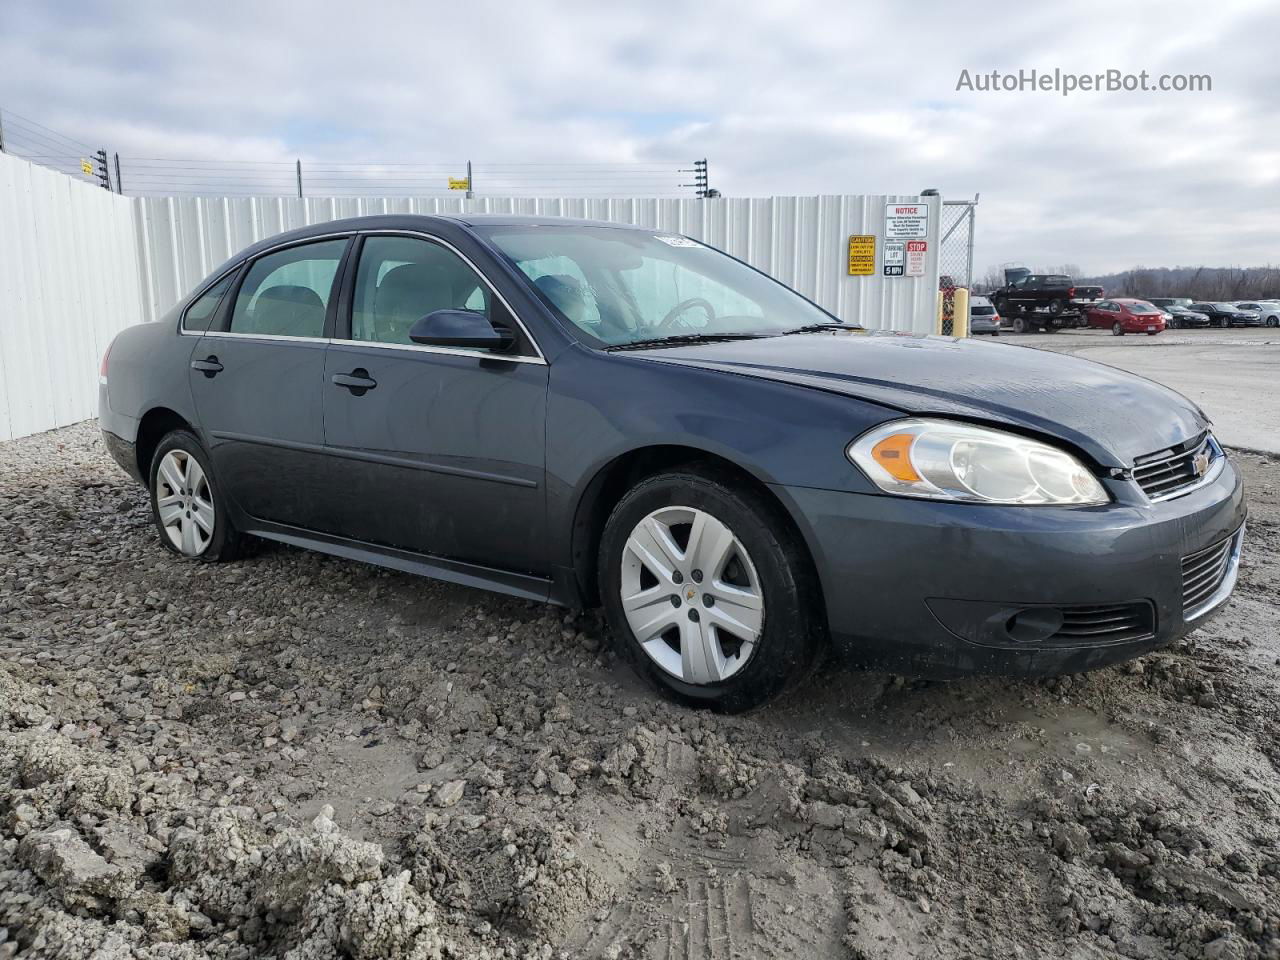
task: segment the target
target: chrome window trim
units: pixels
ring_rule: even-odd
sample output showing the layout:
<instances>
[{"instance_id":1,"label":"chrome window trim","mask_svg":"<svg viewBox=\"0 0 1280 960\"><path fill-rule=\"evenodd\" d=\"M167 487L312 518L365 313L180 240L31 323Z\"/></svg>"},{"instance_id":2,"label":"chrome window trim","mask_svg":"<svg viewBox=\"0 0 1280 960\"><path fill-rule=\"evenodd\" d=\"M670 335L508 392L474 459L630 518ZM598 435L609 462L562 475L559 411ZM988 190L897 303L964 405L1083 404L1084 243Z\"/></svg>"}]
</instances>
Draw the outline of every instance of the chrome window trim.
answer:
<instances>
[{"instance_id":1,"label":"chrome window trim","mask_svg":"<svg viewBox=\"0 0 1280 960\"><path fill-rule=\"evenodd\" d=\"M239 339L284 342L295 342L321 344L327 345L335 342L332 338L322 337L305 337L286 335L258 334L254 333L236 333L228 331L213 331L208 333L198 334L188 334L220 339Z\"/></svg>"},{"instance_id":2,"label":"chrome window trim","mask_svg":"<svg viewBox=\"0 0 1280 960\"><path fill-rule=\"evenodd\" d=\"M1225 602L1233 591L1237 581L1245 531L1245 527L1243 523L1234 535L1227 567L1218 589L1198 606L1188 611L1184 611L1183 620L1188 623L1204 616Z\"/></svg>"},{"instance_id":3,"label":"chrome window trim","mask_svg":"<svg viewBox=\"0 0 1280 960\"><path fill-rule=\"evenodd\" d=\"M1148 501L1153 504L1163 502L1189 494L1210 484L1218 479L1226 465L1227 458L1225 452L1212 434L1207 432L1203 446L1207 446L1213 453L1210 465L1203 476L1193 483L1154 498L1147 496Z\"/></svg>"},{"instance_id":4,"label":"chrome window trim","mask_svg":"<svg viewBox=\"0 0 1280 960\"><path fill-rule=\"evenodd\" d=\"M536 356L509 356L488 351L465 348L434 347L429 345L384 343L376 341L359 340L351 337L336 342L384 348L403 349L504 361L532 363L547 365L546 358L538 342L520 316L482 270L467 256L447 240L426 232L409 228L384 228L356 231L358 236L409 236L438 244L447 249L464 262L503 305L533 347Z\"/></svg>"},{"instance_id":5,"label":"chrome window trim","mask_svg":"<svg viewBox=\"0 0 1280 960\"><path fill-rule=\"evenodd\" d=\"M352 339L333 338L329 341L330 345L352 347L395 350L484 359L499 362L524 363L547 366L546 361L541 357L505 354L469 348L461 348L414 344L389 343Z\"/></svg>"}]
</instances>

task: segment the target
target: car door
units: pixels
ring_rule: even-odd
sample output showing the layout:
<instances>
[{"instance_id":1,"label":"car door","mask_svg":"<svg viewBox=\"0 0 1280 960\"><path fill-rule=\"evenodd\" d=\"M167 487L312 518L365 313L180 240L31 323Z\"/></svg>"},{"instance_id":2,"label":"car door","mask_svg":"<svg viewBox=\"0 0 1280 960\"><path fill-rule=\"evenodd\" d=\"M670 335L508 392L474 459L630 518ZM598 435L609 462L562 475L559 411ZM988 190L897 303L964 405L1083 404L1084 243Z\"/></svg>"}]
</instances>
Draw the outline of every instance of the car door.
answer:
<instances>
[{"instance_id":1,"label":"car door","mask_svg":"<svg viewBox=\"0 0 1280 960\"><path fill-rule=\"evenodd\" d=\"M1103 301L1089 311L1089 317L1088 322L1091 327L1101 327L1110 328L1116 317L1116 305L1109 301Z\"/></svg>"},{"instance_id":2,"label":"car door","mask_svg":"<svg viewBox=\"0 0 1280 960\"><path fill-rule=\"evenodd\" d=\"M323 394L324 434L335 475L346 494L333 519L342 536L408 551L524 573L547 573L544 441L548 366L534 343L505 302L473 265L445 241L421 235L384 233L361 237L336 338L326 354ZM425 346L410 341L409 329L416 320L439 309L473 309L516 335L511 349L500 354L484 350Z\"/></svg>"},{"instance_id":3,"label":"car door","mask_svg":"<svg viewBox=\"0 0 1280 960\"><path fill-rule=\"evenodd\" d=\"M328 330L331 326L339 268L351 238L340 236L293 244L261 254L241 270L230 299L213 328L204 332L191 355L190 384L200 424L212 457L217 480L231 499L253 519L318 529L329 505L325 495L321 395Z\"/></svg>"}]
</instances>

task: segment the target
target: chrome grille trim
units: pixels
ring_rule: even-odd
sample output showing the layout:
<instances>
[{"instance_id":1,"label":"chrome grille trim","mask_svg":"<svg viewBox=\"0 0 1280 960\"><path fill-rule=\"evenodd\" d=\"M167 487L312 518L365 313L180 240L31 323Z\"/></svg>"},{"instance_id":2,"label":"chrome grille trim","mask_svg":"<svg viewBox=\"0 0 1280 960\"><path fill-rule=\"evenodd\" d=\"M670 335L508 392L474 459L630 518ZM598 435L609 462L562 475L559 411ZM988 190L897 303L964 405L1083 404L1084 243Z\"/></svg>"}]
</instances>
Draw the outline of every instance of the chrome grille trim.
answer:
<instances>
[{"instance_id":1,"label":"chrome grille trim","mask_svg":"<svg viewBox=\"0 0 1280 960\"><path fill-rule=\"evenodd\" d=\"M1151 502L1159 502L1186 494L1217 479L1225 464L1225 454L1212 435L1207 432L1191 441L1137 458L1133 470L1133 478ZM1197 457L1207 451L1209 458L1208 470L1202 475L1196 474L1194 465Z\"/></svg>"},{"instance_id":2,"label":"chrome grille trim","mask_svg":"<svg viewBox=\"0 0 1280 960\"><path fill-rule=\"evenodd\" d=\"M1181 559L1184 619L1189 622L1206 614L1227 600L1234 588L1237 579L1245 527L1243 525L1230 537Z\"/></svg>"}]
</instances>

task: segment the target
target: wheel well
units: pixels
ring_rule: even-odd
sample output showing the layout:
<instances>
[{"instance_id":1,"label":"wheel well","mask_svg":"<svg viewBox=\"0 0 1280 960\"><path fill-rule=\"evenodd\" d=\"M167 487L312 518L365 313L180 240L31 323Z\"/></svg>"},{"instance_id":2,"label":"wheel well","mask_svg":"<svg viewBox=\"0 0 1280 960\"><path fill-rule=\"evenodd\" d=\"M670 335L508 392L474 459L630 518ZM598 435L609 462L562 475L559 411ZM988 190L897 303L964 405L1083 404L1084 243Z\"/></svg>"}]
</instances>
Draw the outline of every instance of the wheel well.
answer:
<instances>
[{"instance_id":1,"label":"wheel well","mask_svg":"<svg viewBox=\"0 0 1280 960\"><path fill-rule=\"evenodd\" d=\"M155 450L164 436L176 429L192 430L190 424L182 417L171 409L160 407L149 410L143 417L139 425L135 445L135 452L139 473L146 485L150 486L150 469Z\"/></svg>"},{"instance_id":2,"label":"wheel well","mask_svg":"<svg viewBox=\"0 0 1280 960\"><path fill-rule=\"evenodd\" d=\"M572 534L572 559L581 599L586 606L599 605L599 596L597 571L599 545L607 519L623 496L642 480L658 473L695 465L712 467L760 495L774 511L776 519L793 534L809 566L810 580L821 602L821 587L806 541L789 513L773 491L755 476L731 460L699 449L672 445L639 448L619 456L604 467L593 477L577 507Z\"/></svg>"}]
</instances>

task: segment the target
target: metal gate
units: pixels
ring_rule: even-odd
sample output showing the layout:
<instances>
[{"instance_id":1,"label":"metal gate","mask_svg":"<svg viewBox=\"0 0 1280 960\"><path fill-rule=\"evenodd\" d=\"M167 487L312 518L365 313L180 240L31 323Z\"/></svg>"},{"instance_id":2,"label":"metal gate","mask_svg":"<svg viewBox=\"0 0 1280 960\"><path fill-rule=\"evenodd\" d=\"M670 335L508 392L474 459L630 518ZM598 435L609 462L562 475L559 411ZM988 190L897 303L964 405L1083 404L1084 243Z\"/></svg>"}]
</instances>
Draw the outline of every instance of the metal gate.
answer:
<instances>
[{"instance_id":1,"label":"metal gate","mask_svg":"<svg viewBox=\"0 0 1280 960\"><path fill-rule=\"evenodd\" d=\"M940 333L944 335L960 334L967 335L968 327L967 320L957 330L953 324L955 289L971 290L973 279L973 248L978 195L972 200L943 200L939 247ZM961 301L967 305L967 296Z\"/></svg>"}]
</instances>

